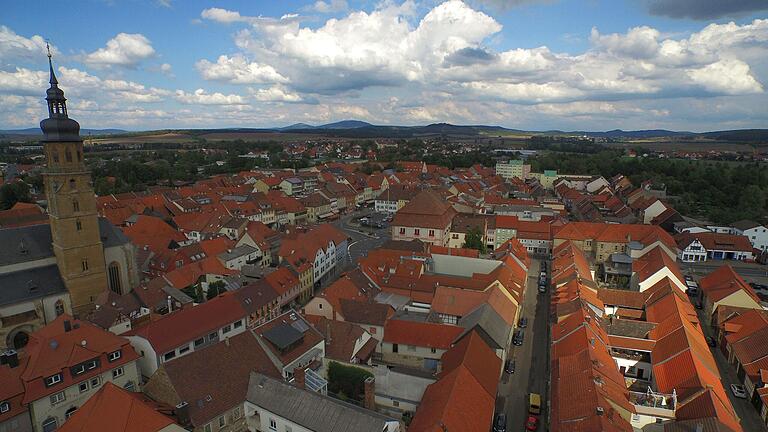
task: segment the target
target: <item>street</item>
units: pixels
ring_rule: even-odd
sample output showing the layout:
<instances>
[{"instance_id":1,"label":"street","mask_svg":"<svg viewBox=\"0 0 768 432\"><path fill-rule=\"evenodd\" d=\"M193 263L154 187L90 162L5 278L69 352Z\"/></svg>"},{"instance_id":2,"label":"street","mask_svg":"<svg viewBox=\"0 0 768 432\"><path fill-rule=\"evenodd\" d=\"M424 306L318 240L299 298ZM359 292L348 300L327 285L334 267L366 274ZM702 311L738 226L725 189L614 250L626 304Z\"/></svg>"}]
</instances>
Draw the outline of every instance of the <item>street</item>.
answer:
<instances>
[{"instance_id":1,"label":"street","mask_svg":"<svg viewBox=\"0 0 768 432\"><path fill-rule=\"evenodd\" d=\"M332 224L346 233L349 238L347 251L345 251L345 255L344 266L341 270L346 270L355 268L359 259L367 255L369 251L380 247L390 239L390 234L389 227L378 229L363 227L351 223L352 220L366 213L370 213L370 209L362 209L343 216Z\"/></svg>"},{"instance_id":2,"label":"street","mask_svg":"<svg viewBox=\"0 0 768 432\"><path fill-rule=\"evenodd\" d=\"M542 398L542 410L539 418L541 423L540 430L546 430L547 408L547 384L549 377L549 366L548 351L549 347L548 318L550 289L546 294L539 294L537 290L537 282L540 269L540 260L532 259L528 275L528 281L522 308L521 316L529 318L528 326L525 330L525 338L522 346L512 346L509 355L516 360L516 371L511 375L504 373L499 386L496 404L496 413L504 412L507 416L507 430L521 430L528 416L528 393L539 393Z\"/></svg>"},{"instance_id":3,"label":"street","mask_svg":"<svg viewBox=\"0 0 768 432\"><path fill-rule=\"evenodd\" d=\"M764 431L768 431L758 412L752 404L746 399L736 398L730 389L730 384L744 384L739 379L733 366L728 364L727 360L718 346L711 349L720 373L722 382L728 396L742 424L743 430L753 432ZM714 332L710 325L703 324L702 326L705 336L715 338ZM703 310L697 310L697 314L700 322L704 324L708 322Z\"/></svg>"},{"instance_id":4,"label":"street","mask_svg":"<svg viewBox=\"0 0 768 432\"><path fill-rule=\"evenodd\" d=\"M721 261L710 260L705 262L684 263L680 263L682 269L695 276L702 277L710 273L720 267L727 264L731 266L746 282L754 282L764 284L768 284L768 266L755 263L747 263L740 261L729 260Z\"/></svg>"}]
</instances>

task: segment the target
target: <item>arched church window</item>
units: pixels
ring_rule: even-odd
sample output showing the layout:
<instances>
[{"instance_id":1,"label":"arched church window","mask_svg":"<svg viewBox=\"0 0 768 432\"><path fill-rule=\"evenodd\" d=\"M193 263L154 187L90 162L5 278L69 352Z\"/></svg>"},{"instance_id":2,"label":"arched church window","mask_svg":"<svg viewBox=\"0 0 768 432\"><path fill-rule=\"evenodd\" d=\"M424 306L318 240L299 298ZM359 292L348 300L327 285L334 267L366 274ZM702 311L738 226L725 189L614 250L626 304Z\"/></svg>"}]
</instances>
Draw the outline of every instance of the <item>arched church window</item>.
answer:
<instances>
[{"instance_id":1,"label":"arched church window","mask_svg":"<svg viewBox=\"0 0 768 432\"><path fill-rule=\"evenodd\" d=\"M73 204L73 211L78 212L80 211L79 201L77 199L73 199L72 206Z\"/></svg>"},{"instance_id":2,"label":"arched church window","mask_svg":"<svg viewBox=\"0 0 768 432\"><path fill-rule=\"evenodd\" d=\"M121 287L120 268L118 262L111 262L108 267L108 279L110 290L118 294L121 294Z\"/></svg>"}]
</instances>

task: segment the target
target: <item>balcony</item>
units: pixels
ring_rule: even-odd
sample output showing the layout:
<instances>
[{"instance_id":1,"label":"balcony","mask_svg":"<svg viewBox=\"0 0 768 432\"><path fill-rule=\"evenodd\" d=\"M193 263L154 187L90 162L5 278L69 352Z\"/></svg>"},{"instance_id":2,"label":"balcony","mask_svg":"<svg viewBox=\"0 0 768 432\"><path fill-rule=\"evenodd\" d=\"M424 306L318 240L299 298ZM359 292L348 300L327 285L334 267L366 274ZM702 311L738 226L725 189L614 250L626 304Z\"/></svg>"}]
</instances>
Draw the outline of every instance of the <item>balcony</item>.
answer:
<instances>
[{"instance_id":1,"label":"balcony","mask_svg":"<svg viewBox=\"0 0 768 432\"><path fill-rule=\"evenodd\" d=\"M677 397L675 392L672 394L665 394L654 392L650 388L645 392L641 392L629 391L629 400L635 407L638 415L642 415L659 417L674 418L674 412L676 407Z\"/></svg>"}]
</instances>

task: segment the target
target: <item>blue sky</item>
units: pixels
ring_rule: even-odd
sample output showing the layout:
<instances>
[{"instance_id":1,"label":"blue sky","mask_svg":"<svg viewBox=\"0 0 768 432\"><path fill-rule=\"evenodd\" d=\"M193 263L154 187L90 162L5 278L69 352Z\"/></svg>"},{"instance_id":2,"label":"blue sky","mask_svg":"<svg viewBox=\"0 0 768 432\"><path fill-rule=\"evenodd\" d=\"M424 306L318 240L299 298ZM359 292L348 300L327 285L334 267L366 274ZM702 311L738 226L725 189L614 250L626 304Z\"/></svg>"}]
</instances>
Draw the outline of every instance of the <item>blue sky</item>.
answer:
<instances>
[{"instance_id":1,"label":"blue sky","mask_svg":"<svg viewBox=\"0 0 768 432\"><path fill-rule=\"evenodd\" d=\"M589 130L663 128L695 131L768 126L768 97L764 94L768 75L768 7L763 0L573 0L275 1L85 1L7 2L0 17L0 128L33 127L45 113L43 99L47 78L43 39L51 40L58 77L70 100L70 114L88 128L156 129L182 127L269 127L301 122L316 124L351 118L382 124L424 124L443 121L461 124L494 124L523 129L585 129Z\"/></svg>"}]
</instances>

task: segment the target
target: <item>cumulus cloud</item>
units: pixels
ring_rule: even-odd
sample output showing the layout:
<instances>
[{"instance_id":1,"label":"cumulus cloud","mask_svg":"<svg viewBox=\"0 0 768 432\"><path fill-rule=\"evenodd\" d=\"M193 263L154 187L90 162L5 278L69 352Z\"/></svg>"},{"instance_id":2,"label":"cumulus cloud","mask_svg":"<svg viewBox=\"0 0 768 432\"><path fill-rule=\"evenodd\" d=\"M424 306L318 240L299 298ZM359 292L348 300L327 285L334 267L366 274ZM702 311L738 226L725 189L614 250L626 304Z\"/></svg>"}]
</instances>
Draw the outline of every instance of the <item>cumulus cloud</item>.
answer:
<instances>
[{"instance_id":1,"label":"cumulus cloud","mask_svg":"<svg viewBox=\"0 0 768 432\"><path fill-rule=\"evenodd\" d=\"M674 18L689 18L699 20L709 20L729 16L736 16L768 10L768 3L764 0L646 0L648 4L649 12L654 15L666 16Z\"/></svg>"},{"instance_id":2,"label":"cumulus cloud","mask_svg":"<svg viewBox=\"0 0 768 432\"><path fill-rule=\"evenodd\" d=\"M17 58L29 58L37 56L41 57L46 54L46 42L40 35L34 35L29 38L24 37L17 34L11 29L5 26L0 26L0 66L6 62L10 63ZM52 44L51 49L54 54L59 51Z\"/></svg>"},{"instance_id":3,"label":"cumulus cloud","mask_svg":"<svg viewBox=\"0 0 768 432\"><path fill-rule=\"evenodd\" d=\"M215 105L241 105L245 103L244 99L240 95L232 94L226 95L218 92L210 93L207 92L203 89L197 89L192 93L188 93L182 90L176 90L175 95L176 100L184 104Z\"/></svg>"},{"instance_id":4,"label":"cumulus cloud","mask_svg":"<svg viewBox=\"0 0 768 432\"><path fill-rule=\"evenodd\" d=\"M257 89L252 91L253 96L257 101L266 102L287 102L291 103L302 102L303 98L299 94L290 92L284 86L276 85L266 89Z\"/></svg>"},{"instance_id":5,"label":"cumulus cloud","mask_svg":"<svg viewBox=\"0 0 768 432\"><path fill-rule=\"evenodd\" d=\"M214 64L207 60L201 60L196 63L196 67L204 79L211 80L222 81L237 84L276 83L283 83L288 82L288 79L277 72L272 66L260 64L256 62L250 62L242 55L235 55L231 57L226 55L221 55Z\"/></svg>"},{"instance_id":6,"label":"cumulus cloud","mask_svg":"<svg viewBox=\"0 0 768 432\"><path fill-rule=\"evenodd\" d=\"M75 68L67 68L62 66L58 68L60 85L69 96L87 97L94 93L100 94L117 102L137 102L150 103L159 102L172 94L169 90L153 87L148 87L132 81L111 79L104 79ZM39 88L36 93L40 94L41 90Z\"/></svg>"},{"instance_id":7,"label":"cumulus cloud","mask_svg":"<svg viewBox=\"0 0 768 432\"><path fill-rule=\"evenodd\" d=\"M134 67L140 62L155 55L155 51L151 44L150 40L141 34L134 34L120 33L108 41L106 46L86 55L83 62L93 66L113 66Z\"/></svg>"},{"instance_id":8,"label":"cumulus cloud","mask_svg":"<svg viewBox=\"0 0 768 432\"><path fill-rule=\"evenodd\" d=\"M35 71L24 68L17 67L14 71L6 71L0 70L0 93L6 93L14 95L26 95L30 96L41 95L45 88L48 80L48 74L43 71Z\"/></svg>"}]
</instances>

